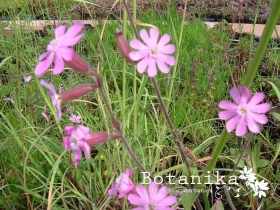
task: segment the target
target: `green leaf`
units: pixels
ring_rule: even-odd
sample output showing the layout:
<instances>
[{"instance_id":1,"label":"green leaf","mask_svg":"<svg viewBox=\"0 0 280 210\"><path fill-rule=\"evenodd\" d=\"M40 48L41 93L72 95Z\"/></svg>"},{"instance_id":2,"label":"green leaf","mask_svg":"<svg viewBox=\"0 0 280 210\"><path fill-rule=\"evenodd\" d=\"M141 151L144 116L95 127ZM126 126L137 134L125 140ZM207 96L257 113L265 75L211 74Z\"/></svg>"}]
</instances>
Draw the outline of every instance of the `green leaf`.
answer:
<instances>
[{"instance_id":1,"label":"green leaf","mask_svg":"<svg viewBox=\"0 0 280 210\"><path fill-rule=\"evenodd\" d=\"M212 210L224 210L224 207L222 202L221 201L217 204L216 202L211 209ZM216 207L218 204L218 209L216 209Z\"/></svg>"},{"instance_id":2,"label":"green leaf","mask_svg":"<svg viewBox=\"0 0 280 210\"><path fill-rule=\"evenodd\" d=\"M280 121L280 113L274 112L271 113L274 118L278 121Z\"/></svg>"},{"instance_id":3,"label":"green leaf","mask_svg":"<svg viewBox=\"0 0 280 210\"><path fill-rule=\"evenodd\" d=\"M278 87L273 83L269 81L267 82L269 82L276 93L279 101L280 101L280 91Z\"/></svg>"},{"instance_id":4,"label":"green leaf","mask_svg":"<svg viewBox=\"0 0 280 210\"><path fill-rule=\"evenodd\" d=\"M187 193L182 195L181 197L181 201L183 205L185 210L191 210L193 205L195 201L199 195L199 193L192 192L194 193Z\"/></svg>"},{"instance_id":5,"label":"green leaf","mask_svg":"<svg viewBox=\"0 0 280 210\"><path fill-rule=\"evenodd\" d=\"M6 61L12 57L13 56L10 56L2 60L0 64L0 68L4 65Z\"/></svg>"},{"instance_id":6,"label":"green leaf","mask_svg":"<svg viewBox=\"0 0 280 210\"><path fill-rule=\"evenodd\" d=\"M258 168L262 168L267 166L268 165L270 161L263 159L262 159L258 161Z\"/></svg>"}]
</instances>

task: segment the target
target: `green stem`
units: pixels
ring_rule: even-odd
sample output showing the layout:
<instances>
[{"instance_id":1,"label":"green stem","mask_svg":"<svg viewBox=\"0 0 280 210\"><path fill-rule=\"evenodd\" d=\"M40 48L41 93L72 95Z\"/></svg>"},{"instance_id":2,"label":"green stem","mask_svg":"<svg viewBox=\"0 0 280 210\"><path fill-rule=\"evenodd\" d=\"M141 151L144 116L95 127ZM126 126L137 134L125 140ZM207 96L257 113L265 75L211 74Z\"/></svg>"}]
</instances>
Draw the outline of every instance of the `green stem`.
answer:
<instances>
[{"instance_id":1,"label":"green stem","mask_svg":"<svg viewBox=\"0 0 280 210\"><path fill-rule=\"evenodd\" d=\"M221 134L219 142L217 143L215 148L212 154L212 158L209 163L207 167L207 170L211 171L212 170L215 168L216 164L217 161L225 145L227 138L229 134L225 128L224 129Z\"/></svg>"},{"instance_id":2,"label":"green stem","mask_svg":"<svg viewBox=\"0 0 280 210\"><path fill-rule=\"evenodd\" d=\"M249 66L248 70L245 76L244 82L243 84L249 87L252 83L256 75L259 68L261 62L263 58L268 45L270 39L278 19L280 15L280 2L279 0L275 0L272 6L271 12L269 16L262 35L261 39L254 56L252 61ZM214 169L216 165L218 159L224 147L229 134L226 130L226 128L225 127L220 137L220 139L215 148L212 154L212 158L209 163L207 167L208 170L210 171Z\"/></svg>"},{"instance_id":3,"label":"green stem","mask_svg":"<svg viewBox=\"0 0 280 210\"><path fill-rule=\"evenodd\" d=\"M138 116L138 105L137 103L134 109L133 118L133 141L136 142L137 138ZM135 102L137 99L137 75L136 66L134 67L133 80L133 98ZM136 22L137 10L137 4L136 0L133 0L133 6L132 4L133 10L133 21Z\"/></svg>"},{"instance_id":4,"label":"green stem","mask_svg":"<svg viewBox=\"0 0 280 210\"><path fill-rule=\"evenodd\" d=\"M123 97L122 98L122 109L121 107L122 120L123 124L122 129L123 133L125 133L126 121L125 111L124 111L126 108L126 78L127 64L125 59L124 58L123 65L123 78L122 93ZM128 21L127 16L127 12L128 11L124 10L123 15L123 34L126 39L127 37L127 23ZM124 0L126 4L126 2L128 0Z\"/></svg>"}]
</instances>

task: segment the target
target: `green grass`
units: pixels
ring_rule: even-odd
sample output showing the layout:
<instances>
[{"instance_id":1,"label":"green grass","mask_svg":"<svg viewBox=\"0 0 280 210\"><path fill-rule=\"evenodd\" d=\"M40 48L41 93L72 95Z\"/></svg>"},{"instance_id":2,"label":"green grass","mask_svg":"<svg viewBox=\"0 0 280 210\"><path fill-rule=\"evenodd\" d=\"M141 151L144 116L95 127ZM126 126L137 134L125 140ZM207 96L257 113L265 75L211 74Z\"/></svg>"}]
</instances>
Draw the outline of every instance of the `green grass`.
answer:
<instances>
[{"instance_id":1,"label":"green grass","mask_svg":"<svg viewBox=\"0 0 280 210\"><path fill-rule=\"evenodd\" d=\"M1 85L0 97L0 209L31 209L47 207L49 192L52 197L52 209L100 209L110 206L115 209L127 208L127 202L108 197L107 192L119 173L130 167L135 169L134 181L142 182L140 173L119 141L109 142L98 147L89 161L83 158L78 169L74 169L73 163L69 162L69 154L65 152L62 143L63 127L69 124L69 116L65 110L71 106L74 112L81 114L83 121L93 131L112 131L108 113L98 93L90 93L82 98L85 102L72 102L63 105L63 121L59 124L55 118L55 113L48 96L33 73L38 57L45 49L48 42L52 39L54 34L52 29L48 29L44 36L32 31L24 32L21 27L14 26L15 34L7 37L0 31L0 58L4 62L0 65ZM137 16L143 23L150 23L158 27L162 33L169 33L179 53L176 75L158 75L157 80L165 103L170 104L169 109L173 123L183 134L186 146L192 149L199 159L208 156L222 129L222 123L217 119L218 103L222 98L228 98L228 91L232 86L230 74L234 75L235 82L240 82L248 63L249 58L239 61L236 57L240 52L249 53L250 37L244 37L236 44L232 44L232 35L226 27L210 30L199 20L190 21L183 27L180 47L179 42L182 17L177 14L175 8L170 8L166 13L148 12ZM115 114L121 121L125 135L130 145L142 163L150 172L155 174L168 171L180 161L165 121L161 115L154 91L148 79L144 76L134 73L135 69L131 64L125 64L126 70L123 74L123 59L117 51L114 31L118 28L122 28L122 22L115 24L97 27L92 31L85 30L85 37L75 48L92 66L98 67ZM272 131L266 127L261 135L253 137L252 144L253 162L260 175L266 177L270 183L276 183L279 192L278 182L280 175L279 160L275 144L279 141L279 136L271 139ZM266 81L273 81L279 88L279 70L280 66L279 49L274 46L269 50L263 68L268 75L259 74L253 85L254 90L265 91L272 97L276 95ZM92 80L71 70L67 70L61 76L55 77L49 73L43 78L49 82L53 82L58 90L60 83L65 90ZM10 19L15 20L20 16L34 15L32 8L27 6L30 1L26 4L10 5L3 3L1 8ZM240 140L231 135L223 154L225 156L235 156L239 153ZM70 17L70 4L53 1L57 18ZM218 167L232 169L235 157L220 160ZM47 111L50 121L46 122L41 115L44 106L47 106ZM21 77L33 74L33 80L29 83L23 83ZM46 7L38 13L45 14L47 19L52 19L49 9ZM128 39L133 38L132 28L128 26L127 33ZM268 197L263 205L268 206L273 203L272 197ZM14 95L15 104L3 99ZM279 111L279 102L274 102L274 110ZM249 204L249 200L245 196L241 205ZM174 87L170 93L171 79L174 79ZM183 168L177 167L175 173L180 174ZM249 164L246 157L240 164L241 168L245 161ZM134 116L134 110L137 106L137 117ZM136 84L136 96L133 88ZM280 205L275 203L277 209Z\"/></svg>"}]
</instances>

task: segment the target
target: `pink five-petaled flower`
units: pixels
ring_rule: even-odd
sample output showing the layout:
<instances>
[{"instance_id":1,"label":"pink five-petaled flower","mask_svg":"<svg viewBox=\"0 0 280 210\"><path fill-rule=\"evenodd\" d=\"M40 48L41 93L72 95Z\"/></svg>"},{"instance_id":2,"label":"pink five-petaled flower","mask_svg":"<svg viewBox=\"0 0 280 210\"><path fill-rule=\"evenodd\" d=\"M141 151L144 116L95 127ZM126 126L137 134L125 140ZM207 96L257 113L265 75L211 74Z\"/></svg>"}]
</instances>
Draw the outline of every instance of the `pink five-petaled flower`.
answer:
<instances>
[{"instance_id":1,"label":"pink five-petaled flower","mask_svg":"<svg viewBox=\"0 0 280 210\"><path fill-rule=\"evenodd\" d=\"M143 29L140 31L140 35L144 43L137 39L133 39L130 43L130 46L136 50L129 53L129 57L134 61L138 61L137 65L137 69L139 73L143 73L147 70L149 77L155 77L157 73L157 66L161 72L165 74L169 73L170 70L168 65L173 66L176 61L174 57L169 55L175 52L175 46L172 44L167 44L170 40L170 36L168 34L164 34L158 42L159 36L159 30L155 28L151 28L149 34L148 34L147 30Z\"/></svg>"},{"instance_id":2,"label":"pink five-petaled flower","mask_svg":"<svg viewBox=\"0 0 280 210\"><path fill-rule=\"evenodd\" d=\"M90 147L86 141L86 139L90 137L90 129L84 126L80 125L76 127L74 126L66 126L64 129L64 131L68 136L63 137L63 141L65 149L68 151L74 150L74 163L75 167L77 167L82 157L82 152L83 150L86 156L88 160L89 158L90 160Z\"/></svg>"},{"instance_id":3,"label":"pink five-petaled flower","mask_svg":"<svg viewBox=\"0 0 280 210\"><path fill-rule=\"evenodd\" d=\"M219 104L220 108L226 110L219 113L219 118L227 121L226 126L227 132L231 132L236 129L236 136L244 136L247 131L247 126L252 133L260 133L260 126L257 124L265 124L269 121L266 115L264 114L270 110L270 103L261 103L265 97L265 95L259 92L252 96L250 90L244 86L239 87L235 87L230 90L230 95L234 102L234 103L230 101L226 100L222 100Z\"/></svg>"},{"instance_id":4,"label":"pink five-petaled flower","mask_svg":"<svg viewBox=\"0 0 280 210\"><path fill-rule=\"evenodd\" d=\"M169 189L165 186L160 186L153 182L151 182L148 188L148 190L142 185L136 186L135 190L136 192L131 193L128 195L128 199L130 203L134 205L139 206L138 208L134 208L134 210L173 210L174 208L169 207L173 205L177 202L177 200L175 196L170 196L169 193Z\"/></svg>"},{"instance_id":5,"label":"pink five-petaled flower","mask_svg":"<svg viewBox=\"0 0 280 210\"><path fill-rule=\"evenodd\" d=\"M49 91L48 93L51 98L53 104L56 108L59 121L61 118L61 100L59 99L59 95L57 94L53 84L51 82L50 84L43 80L41 80L40 83L43 87L47 88Z\"/></svg>"},{"instance_id":6,"label":"pink five-petaled flower","mask_svg":"<svg viewBox=\"0 0 280 210\"><path fill-rule=\"evenodd\" d=\"M119 193L118 199L123 197L132 191L134 187L135 186L133 182L130 178L129 175L130 177L133 173L133 170L129 168L124 172L126 173L122 173L116 180L112 188L108 190L108 195L111 196L115 195L118 191Z\"/></svg>"},{"instance_id":7,"label":"pink five-petaled flower","mask_svg":"<svg viewBox=\"0 0 280 210\"><path fill-rule=\"evenodd\" d=\"M39 77L39 78L43 76L47 71L51 65L54 59L55 63L54 69L53 71L54 75L57 75L63 72L64 68L64 61L69 61L73 58L74 54L74 51L72 47L75 45L83 38L83 34L79 34L81 30L82 30L84 25L81 23L76 23L72 26L66 31L66 25L62 25L58 26L55 30L55 39L50 42L47 47L47 51L41 55L40 55L39 59L40 63L36 66L35 71L35 75Z\"/></svg>"}]
</instances>

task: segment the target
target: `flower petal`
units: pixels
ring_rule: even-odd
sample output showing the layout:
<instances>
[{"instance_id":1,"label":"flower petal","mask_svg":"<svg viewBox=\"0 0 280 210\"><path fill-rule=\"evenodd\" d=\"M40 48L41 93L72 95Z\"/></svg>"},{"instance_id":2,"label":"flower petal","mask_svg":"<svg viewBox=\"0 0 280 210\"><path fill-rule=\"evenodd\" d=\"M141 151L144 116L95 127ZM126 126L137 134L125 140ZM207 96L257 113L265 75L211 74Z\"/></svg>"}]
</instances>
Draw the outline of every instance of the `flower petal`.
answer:
<instances>
[{"instance_id":1,"label":"flower petal","mask_svg":"<svg viewBox=\"0 0 280 210\"><path fill-rule=\"evenodd\" d=\"M150 31L150 35L151 45L153 45L149 47L156 47L158 40L159 34L159 30L155 28L151 28Z\"/></svg>"},{"instance_id":2,"label":"flower petal","mask_svg":"<svg viewBox=\"0 0 280 210\"><path fill-rule=\"evenodd\" d=\"M91 155L90 154L90 148L88 144L84 141L79 141L78 145L80 146L80 147L84 152L88 160L89 158L90 160Z\"/></svg>"},{"instance_id":3,"label":"flower petal","mask_svg":"<svg viewBox=\"0 0 280 210\"><path fill-rule=\"evenodd\" d=\"M145 201L146 204L150 202L149 197L147 190L143 185L138 185L140 186L136 186L135 189L136 191L143 201Z\"/></svg>"},{"instance_id":4,"label":"flower petal","mask_svg":"<svg viewBox=\"0 0 280 210\"><path fill-rule=\"evenodd\" d=\"M158 202L162 200L169 194L169 190L166 186L162 186L158 191L159 192L155 195L157 196L153 196L153 200L154 202Z\"/></svg>"},{"instance_id":5,"label":"flower petal","mask_svg":"<svg viewBox=\"0 0 280 210\"><path fill-rule=\"evenodd\" d=\"M240 115L236 115L236 116L229 120L226 124L226 128L228 132L232 132L236 127L241 117Z\"/></svg>"},{"instance_id":6,"label":"flower petal","mask_svg":"<svg viewBox=\"0 0 280 210\"><path fill-rule=\"evenodd\" d=\"M237 109L237 105L233 103L230 101L226 100L222 100L219 104L218 106L222 109L231 110L236 110Z\"/></svg>"},{"instance_id":7,"label":"flower petal","mask_svg":"<svg viewBox=\"0 0 280 210\"><path fill-rule=\"evenodd\" d=\"M138 61L137 68L138 72L142 74L143 73L144 73L147 68L149 64L149 61L150 59L146 57L143 59L139 62Z\"/></svg>"},{"instance_id":8,"label":"flower petal","mask_svg":"<svg viewBox=\"0 0 280 210\"><path fill-rule=\"evenodd\" d=\"M146 205L146 201L142 199L139 195L132 193L131 192L128 196L128 199L131 204L139 206L143 206Z\"/></svg>"},{"instance_id":9,"label":"flower petal","mask_svg":"<svg viewBox=\"0 0 280 210\"><path fill-rule=\"evenodd\" d=\"M130 42L130 46L135 49L138 50L147 50L150 49L139 40L138 39L134 39Z\"/></svg>"},{"instance_id":10,"label":"flower petal","mask_svg":"<svg viewBox=\"0 0 280 210\"><path fill-rule=\"evenodd\" d=\"M250 108L252 112L258 113L262 114L260 113L265 113L269 111L271 107L269 103L265 103L257 105L250 107Z\"/></svg>"},{"instance_id":11,"label":"flower petal","mask_svg":"<svg viewBox=\"0 0 280 210\"><path fill-rule=\"evenodd\" d=\"M168 44L170 45L163 46L159 48L158 49L159 52L165 54L171 54L175 52L176 48L173 44Z\"/></svg>"},{"instance_id":12,"label":"flower petal","mask_svg":"<svg viewBox=\"0 0 280 210\"><path fill-rule=\"evenodd\" d=\"M66 26L65 24L58 26L55 30L55 35L56 39L60 38L65 32Z\"/></svg>"},{"instance_id":13,"label":"flower petal","mask_svg":"<svg viewBox=\"0 0 280 210\"><path fill-rule=\"evenodd\" d=\"M50 53L51 52L48 51L44 52L44 53L40 55L38 60L41 61L45 60Z\"/></svg>"},{"instance_id":14,"label":"flower petal","mask_svg":"<svg viewBox=\"0 0 280 210\"><path fill-rule=\"evenodd\" d=\"M249 106L253 105L257 105L258 104L262 101L263 101L264 97L265 99L265 94L258 92L254 94L254 95L251 99L248 104Z\"/></svg>"},{"instance_id":15,"label":"flower petal","mask_svg":"<svg viewBox=\"0 0 280 210\"><path fill-rule=\"evenodd\" d=\"M236 135L241 137L245 135L247 131L245 119L244 117L241 117L237 125L236 130Z\"/></svg>"},{"instance_id":16,"label":"flower petal","mask_svg":"<svg viewBox=\"0 0 280 210\"><path fill-rule=\"evenodd\" d=\"M115 195L117 191L117 189L119 186L120 185L116 182L114 183L112 188L108 190L108 195L111 196Z\"/></svg>"},{"instance_id":17,"label":"flower petal","mask_svg":"<svg viewBox=\"0 0 280 210\"><path fill-rule=\"evenodd\" d=\"M78 22L74 24L67 30L67 32L65 34L65 38L67 38L67 39L75 37L78 33L80 33L84 26L84 24L79 22Z\"/></svg>"},{"instance_id":18,"label":"flower petal","mask_svg":"<svg viewBox=\"0 0 280 210\"><path fill-rule=\"evenodd\" d=\"M76 149L74 154L75 158L74 164L77 169L77 167L82 157L82 153L80 149Z\"/></svg>"},{"instance_id":19,"label":"flower petal","mask_svg":"<svg viewBox=\"0 0 280 210\"><path fill-rule=\"evenodd\" d=\"M235 116L236 115L238 114L236 112L231 110L226 110L228 111L223 111L219 113L219 118L222 120L228 120Z\"/></svg>"},{"instance_id":20,"label":"flower petal","mask_svg":"<svg viewBox=\"0 0 280 210\"><path fill-rule=\"evenodd\" d=\"M167 44L171 39L169 35L170 34L164 34L159 41L157 47L160 48Z\"/></svg>"},{"instance_id":21,"label":"flower petal","mask_svg":"<svg viewBox=\"0 0 280 210\"><path fill-rule=\"evenodd\" d=\"M230 95L233 100L234 100L236 104L239 104L241 96L240 97L240 93L237 87L233 87L230 91Z\"/></svg>"},{"instance_id":22,"label":"flower petal","mask_svg":"<svg viewBox=\"0 0 280 210\"><path fill-rule=\"evenodd\" d=\"M251 93L249 89L245 86L241 86L239 87L241 94L240 103L248 103L248 102L251 98Z\"/></svg>"},{"instance_id":23,"label":"flower petal","mask_svg":"<svg viewBox=\"0 0 280 210\"><path fill-rule=\"evenodd\" d=\"M54 53L50 53L45 60L40 62L35 68L35 75L40 78L45 74L51 65L54 57Z\"/></svg>"},{"instance_id":24,"label":"flower petal","mask_svg":"<svg viewBox=\"0 0 280 210\"><path fill-rule=\"evenodd\" d=\"M159 206L165 207L173 205L177 202L177 198L174 196L169 196L165 198L158 203Z\"/></svg>"},{"instance_id":25,"label":"flower petal","mask_svg":"<svg viewBox=\"0 0 280 210\"><path fill-rule=\"evenodd\" d=\"M56 55L58 55L64 59L64 60L68 61L72 60L74 54L74 50L75 49L66 47L62 47L58 49L56 53Z\"/></svg>"},{"instance_id":26,"label":"flower petal","mask_svg":"<svg viewBox=\"0 0 280 210\"><path fill-rule=\"evenodd\" d=\"M147 56L147 53L143 51L133 51L129 53L129 55L130 59L134 61L138 61L142 59Z\"/></svg>"},{"instance_id":27,"label":"flower petal","mask_svg":"<svg viewBox=\"0 0 280 210\"><path fill-rule=\"evenodd\" d=\"M140 36L142 39L147 45L147 46L151 48L152 46L153 48L152 42L147 31L148 30L142 29L140 32Z\"/></svg>"},{"instance_id":28,"label":"flower petal","mask_svg":"<svg viewBox=\"0 0 280 210\"><path fill-rule=\"evenodd\" d=\"M165 63L160 60L157 60L156 62L158 67L161 72L165 74L169 73L170 69Z\"/></svg>"},{"instance_id":29,"label":"flower petal","mask_svg":"<svg viewBox=\"0 0 280 210\"><path fill-rule=\"evenodd\" d=\"M247 125L249 129L252 133L259 133L260 131L260 127L253 118L248 115L246 115L246 119ZM249 171L248 172L249 174Z\"/></svg>"},{"instance_id":30,"label":"flower petal","mask_svg":"<svg viewBox=\"0 0 280 210\"><path fill-rule=\"evenodd\" d=\"M262 114L252 113L250 113L251 117L253 117L253 118L256 122L260 124L264 124L268 123L268 119L266 115Z\"/></svg>"},{"instance_id":31,"label":"flower petal","mask_svg":"<svg viewBox=\"0 0 280 210\"><path fill-rule=\"evenodd\" d=\"M148 69L148 76L151 77L155 77L157 73L156 63L154 59L150 59Z\"/></svg>"},{"instance_id":32,"label":"flower petal","mask_svg":"<svg viewBox=\"0 0 280 210\"><path fill-rule=\"evenodd\" d=\"M54 75L58 75L63 72L64 68L64 62L59 54L56 54L55 59L55 64L54 69L53 71Z\"/></svg>"},{"instance_id":33,"label":"flower petal","mask_svg":"<svg viewBox=\"0 0 280 210\"><path fill-rule=\"evenodd\" d=\"M67 47L76 45L84 36L84 34L79 34L78 36L71 38L66 38L62 41L61 45Z\"/></svg>"},{"instance_id":34,"label":"flower petal","mask_svg":"<svg viewBox=\"0 0 280 210\"><path fill-rule=\"evenodd\" d=\"M172 66L175 65L176 61L175 57L163 54L158 54L156 59L168 64L168 65Z\"/></svg>"}]
</instances>

